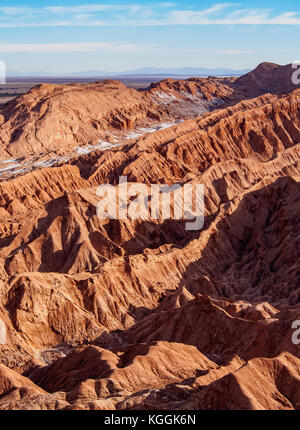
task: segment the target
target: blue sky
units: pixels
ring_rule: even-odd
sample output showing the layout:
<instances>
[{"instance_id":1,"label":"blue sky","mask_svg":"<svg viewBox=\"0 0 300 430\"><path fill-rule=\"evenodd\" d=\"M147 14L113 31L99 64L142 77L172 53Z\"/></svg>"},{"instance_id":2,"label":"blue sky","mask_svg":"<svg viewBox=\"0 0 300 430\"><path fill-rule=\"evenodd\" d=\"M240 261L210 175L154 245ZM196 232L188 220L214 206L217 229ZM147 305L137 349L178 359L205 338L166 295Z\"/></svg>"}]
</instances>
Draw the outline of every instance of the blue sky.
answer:
<instances>
[{"instance_id":1,"label":"blue sky","mask_svg":"<svg viewBox=\"0 0 300 430\"><path fill-rule=\"evenodd\" d=\"M119 0L105 1L89 0L85 2L76 0L34 0L30 1L0 0L0 59L6 62L8 69L23 72L39 71L64 73L91 70L121 71L149 66L160 67L226 67L236 69L252 68L262 61L269 61L286 64L300 58L299 46L300 26L300 0L272 1L268 0L234 1L176 1Z\"/></svg>"}]
</instances>

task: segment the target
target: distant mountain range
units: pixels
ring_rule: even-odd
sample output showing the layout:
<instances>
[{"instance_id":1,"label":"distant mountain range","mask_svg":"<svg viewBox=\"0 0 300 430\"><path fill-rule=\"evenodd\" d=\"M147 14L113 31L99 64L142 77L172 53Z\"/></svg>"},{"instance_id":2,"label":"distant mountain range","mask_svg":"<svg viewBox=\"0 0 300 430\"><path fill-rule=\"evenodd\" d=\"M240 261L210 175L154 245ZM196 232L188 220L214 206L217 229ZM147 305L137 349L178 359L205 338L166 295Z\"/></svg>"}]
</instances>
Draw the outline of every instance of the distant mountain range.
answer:
<instances>
[{"instance_id":1,"label":"distant mountain range","mask_svg":"<svg viewBox=\"0 0 300 430\"><path fill-rule=\"evenodd\" d=\"M212 69L206 68L193 68L191 67L175 68L145 67L140 69L117 72L101 71L94 71L96 70L60 74L52 73L48 73L43 71L35 72L27 72L7 71L7 76L10 77L79 77L102 77L125 76L197 76L240 76L248 73L251 69L240 70L221 68L216 68Z\"/></svg>"}]
</instances>

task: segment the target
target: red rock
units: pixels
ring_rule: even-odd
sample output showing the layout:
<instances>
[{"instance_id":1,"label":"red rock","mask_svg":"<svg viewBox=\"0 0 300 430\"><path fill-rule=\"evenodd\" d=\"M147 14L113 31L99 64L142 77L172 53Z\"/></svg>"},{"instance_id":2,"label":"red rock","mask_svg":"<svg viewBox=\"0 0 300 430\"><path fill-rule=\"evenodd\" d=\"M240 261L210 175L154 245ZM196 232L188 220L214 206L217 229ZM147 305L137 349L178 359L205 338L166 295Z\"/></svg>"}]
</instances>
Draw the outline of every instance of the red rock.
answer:
<instances>
[{"instance_id":1,"label":"red rock","mask_svg":"<svg viewBox=\"0 0 300 430\"><path fill-rule=\"evenodd\" d=\"M300 90L284 84L290 77L291 67L263 64L242 78L165 80L143 91L130 90L115 80L84 85L41 85L6 105L0 112L1 156L22 156L27 163L33 151L37 160L50 155L66 155L76 147L99 139L99 133L122 133L139 125L157 125L158 121L185 120L168 128L132 138L121 146L77 156L54 167L41 167L0 182L0 381L0 409L299 409L299 347L292 342L293 322L300 319L299 259L300 255L300 174ZM120 175L127 175L130 183L205 184L205 225L200 231L187 231L183 220L100 220L96 214L98 184L109 183L117 187Z\"/></svg>"}]
</instances>

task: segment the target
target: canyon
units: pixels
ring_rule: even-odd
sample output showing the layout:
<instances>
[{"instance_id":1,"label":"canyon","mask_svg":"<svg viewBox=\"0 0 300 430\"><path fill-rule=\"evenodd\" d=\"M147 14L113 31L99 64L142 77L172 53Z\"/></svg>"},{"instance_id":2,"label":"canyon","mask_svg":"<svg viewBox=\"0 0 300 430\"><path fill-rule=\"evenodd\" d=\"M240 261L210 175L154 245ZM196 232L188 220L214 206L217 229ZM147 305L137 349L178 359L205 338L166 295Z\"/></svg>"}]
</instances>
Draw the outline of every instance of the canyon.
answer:
<instances>
[{"instance_id":1,"label":"canyon","mask_svg":"<svg viewBox=\"0 0 300 430\"><path fill-rule=\"evenodd\" d=\"M119 82L110 80L92 83L63 85L42 84L0 107L0 409L100 410L137 409L167 410L244 409L300 410L300 347L292 341L294 322L300 320L300 87L292 83L293 67L263 63L243 77L167 79L140 90L131 89ZM126 176L129 183L158 184L205 184L205 221L202 230L188 231L183 220L101 219L97 216L97 186L107 183L118 189L119 176Z\"/></svg>"}]
</instances>

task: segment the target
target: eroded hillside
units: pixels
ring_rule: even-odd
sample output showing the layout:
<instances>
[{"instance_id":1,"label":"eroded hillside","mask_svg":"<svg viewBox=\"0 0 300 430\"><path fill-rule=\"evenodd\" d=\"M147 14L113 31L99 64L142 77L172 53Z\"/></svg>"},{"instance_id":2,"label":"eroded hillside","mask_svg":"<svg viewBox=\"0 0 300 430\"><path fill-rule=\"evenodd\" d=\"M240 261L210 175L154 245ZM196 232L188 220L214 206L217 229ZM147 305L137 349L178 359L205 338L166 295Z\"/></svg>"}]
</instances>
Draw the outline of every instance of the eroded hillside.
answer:
<instances>
[{"instance_id":1,"label":"eroded hillside","mask_svg":"<svg viewBox=\"0 0 300 430\"><path fill-rule=\"evenodd\" d=\"M117 81L66 87L42 86L6 105L2 112L0 131L2 158L19 157L20 174L4 170L0 187L0 344L0 409L300 409L300 347L292 342L293 322L300 319L299 259L300 255L300 90L290 88L278 93L278 71L271 65L263 65L243 78L166 80L143 91L129 90ZM95 191L100 184L108 183L118 189L119 176L127 176L129 183L160 184L205 184L205 221L202 230L186 231L184 220L99 219L96 212L98 197ZM40 157L59 156L54 166L34 165ZM265 91L263 83L275 74L274 80ZM89 150L75 153L76 145ZM99 140L108 144L99 148Z\"/></svg>"}]
</instances>

